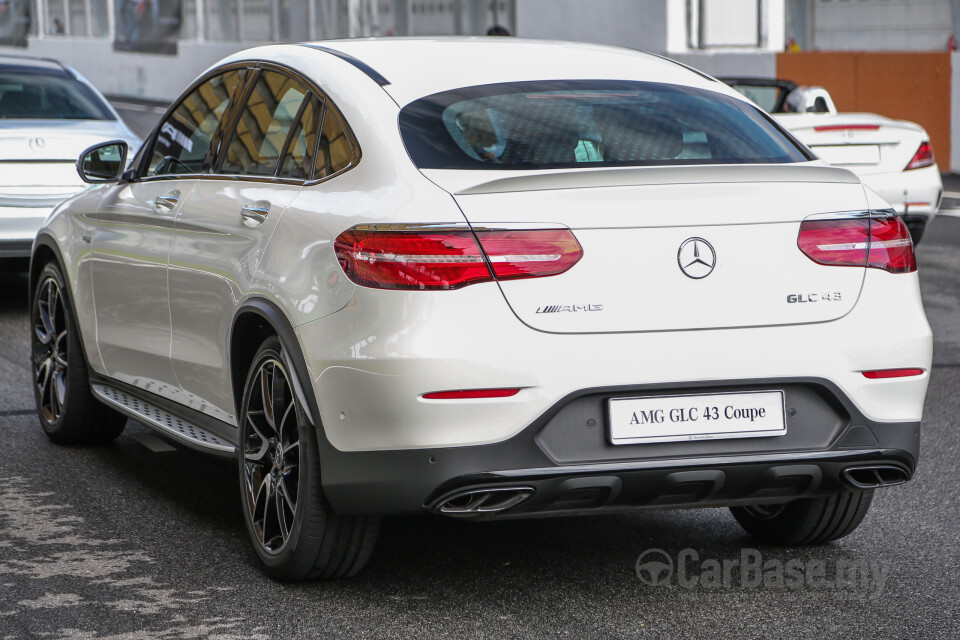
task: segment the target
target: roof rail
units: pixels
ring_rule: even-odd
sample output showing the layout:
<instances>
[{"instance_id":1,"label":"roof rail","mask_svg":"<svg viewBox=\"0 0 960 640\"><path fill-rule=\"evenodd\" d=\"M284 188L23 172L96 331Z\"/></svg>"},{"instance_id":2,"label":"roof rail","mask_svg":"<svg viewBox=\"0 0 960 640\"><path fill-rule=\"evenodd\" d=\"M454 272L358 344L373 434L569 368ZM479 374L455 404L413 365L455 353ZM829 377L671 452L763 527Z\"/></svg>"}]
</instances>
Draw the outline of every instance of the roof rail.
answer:
<instances>
[{"instance_id":1,"label":"roof rail","mask_svg":"<svg viewBox=\"0 0 960 640\"><path fill-rule=\"evenodd\" d=\"M391 84L385 77L370 66L364 62L346 53L324 46L307 43L299 43L299 46L307 47L333 55L352 65L364 73L375 82L382 87Z\"/></svg>"}]
</instances>

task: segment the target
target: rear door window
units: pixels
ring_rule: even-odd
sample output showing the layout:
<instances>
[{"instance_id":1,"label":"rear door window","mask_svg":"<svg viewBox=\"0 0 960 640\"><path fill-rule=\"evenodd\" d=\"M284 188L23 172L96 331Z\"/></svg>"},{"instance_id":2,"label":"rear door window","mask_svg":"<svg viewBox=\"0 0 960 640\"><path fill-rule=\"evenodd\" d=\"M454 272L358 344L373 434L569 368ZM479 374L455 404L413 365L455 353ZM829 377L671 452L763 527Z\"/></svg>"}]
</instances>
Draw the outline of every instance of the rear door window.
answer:
<instances>
[{"instance_id":1,"label":"rear door window","mask_svg":"<svg viewBox=\"0 0 960 640\"><path fill-rule=\"evenodd\" d=\"M245 105L240 113L235 132L230 142L219 173L231 175L272 176L277 174L279 163L287 147L288 137L309 104L308 89L296 79L275 71L267 70L261 72ZM308 115L312 117L316 113L312 109Z\"/></svg>"},{"instance_id":2,"label":"rear door window","mask_svg":"<svg viewBox=\"0 0 960 640\"><path fill-rule=\"evenodd\" d=\"M317 154L316 171L315 178L319 179L331 176L355 164L357 160L356 146L337 109L328 101L324 112L323 121Z\"/></svg>"},{"instance_id":3,"label":"rear door window","mask_svg":"<svg viewBox=\"0 0 960 640\"><path fill-rule=\"evenodd\" d=\"M315 96L311 95L303 105L300 118L291 133L285 154L278 173L279 177L308 181L312 177L318 140L317 134L320 116L323 102Z\"/></svg>"}]
</instances>

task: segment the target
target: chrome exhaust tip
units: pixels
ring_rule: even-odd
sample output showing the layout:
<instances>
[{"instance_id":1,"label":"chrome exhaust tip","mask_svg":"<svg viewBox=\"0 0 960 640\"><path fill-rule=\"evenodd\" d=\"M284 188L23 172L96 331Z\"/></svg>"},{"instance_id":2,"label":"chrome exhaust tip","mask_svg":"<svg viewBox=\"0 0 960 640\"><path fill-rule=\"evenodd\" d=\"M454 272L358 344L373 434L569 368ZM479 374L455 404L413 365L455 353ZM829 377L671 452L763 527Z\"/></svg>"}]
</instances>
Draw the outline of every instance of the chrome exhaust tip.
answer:
<instances>
[{"instance_id":1,"label":"chrome exhaust tip","mask_svg":"<svg viewBox=\"0 0 960 640\"><path fill-rule=\"evenodd\" d=\"M487 514L501 512L516 506L533 496L535 490L531 487L504 487L500 488L474 489L458 493L442 501L437 509L439 513L451 516L466 516L478 514Z\"/></svg>"},{"instance_id":2,"label":"chrome exhaust tip","mask_svg":"<svg viewBox=\"0 0 960 640\"><path fill-rule=\"evenodd\" d=\"M869 465L848 467L842 470L841 474L844 481L855 489L866 490L903 484L910 479L909 473L901 467L893 465Z\"/></svg>"}]
</instances>

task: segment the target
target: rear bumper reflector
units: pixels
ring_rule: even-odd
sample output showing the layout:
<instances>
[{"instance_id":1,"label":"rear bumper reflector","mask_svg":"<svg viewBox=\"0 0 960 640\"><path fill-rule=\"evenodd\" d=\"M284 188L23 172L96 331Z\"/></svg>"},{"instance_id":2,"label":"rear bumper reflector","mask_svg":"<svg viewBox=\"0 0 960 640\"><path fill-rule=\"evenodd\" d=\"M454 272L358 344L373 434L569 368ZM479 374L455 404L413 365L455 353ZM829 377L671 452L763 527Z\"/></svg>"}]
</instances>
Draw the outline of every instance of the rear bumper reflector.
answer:
<instances>
[{"instance_id":1,"label":"rear bumper reflector","mask_svg":"<svg viewBox=\"0 0 960 640\"><path fill-rule=\"evenodd\" d=\"M518 388L502 388L500 389L481 389L441 391L428 393L422 395L422 399L435 400L452 400L467 399L500 398L515 396L521 390Z\"/></svg>"},{"instance_id":2,"label":"rear bumper reflector","mask_svg":"<svg viewBox=\"0 0 960 640\"><path fill-rule=\"evenodd\" d=\"M925 370L918 368L904 368L902 369L892 369L880 370L862 371L863 376L869 379L880 379L918 376L923 374Z\"/></svg>"}]
</instances>

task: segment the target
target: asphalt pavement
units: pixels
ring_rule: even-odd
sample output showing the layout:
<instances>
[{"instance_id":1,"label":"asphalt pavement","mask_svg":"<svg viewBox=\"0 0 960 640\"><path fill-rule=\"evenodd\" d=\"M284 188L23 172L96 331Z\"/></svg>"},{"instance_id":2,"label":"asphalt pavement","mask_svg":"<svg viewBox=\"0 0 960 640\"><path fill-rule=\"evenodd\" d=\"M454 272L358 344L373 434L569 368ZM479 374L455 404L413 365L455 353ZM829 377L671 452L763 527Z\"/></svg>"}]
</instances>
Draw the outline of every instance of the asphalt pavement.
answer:
<instances>
[{"instance_id":1,"label":"asphalt pavement","mask_svg":"<svg viewBox=\"0 0 960 640\"><path fill-rule=\"evenodd\" d=\"M960 638L960 476L958 472L960 396L960 218L945 214L934 221L918 251L923 298L935 338L934 366L924 415L921 464L916 479L903 486L877 492L871 511L857 532L838 542L815 548L781 549L761 545L745 535L725 509L683 510L510 522L470 523L429 516L386 519L378 545L367 568L354 578L336 582L292 585L273 582L263 574L243 529L235 465L167 443L133 420L113 445L94 447L62 447L48 442L37 421L30 389L26 275L10 268L0 273L0 640L79 638L86 640L196 639L393 638L430 637L459 638ZM650 568L649 559L659 559L674 569L673 577ZM948 191L960 193L960 179L949 178Z\"/></svg>"}]
</instances>

